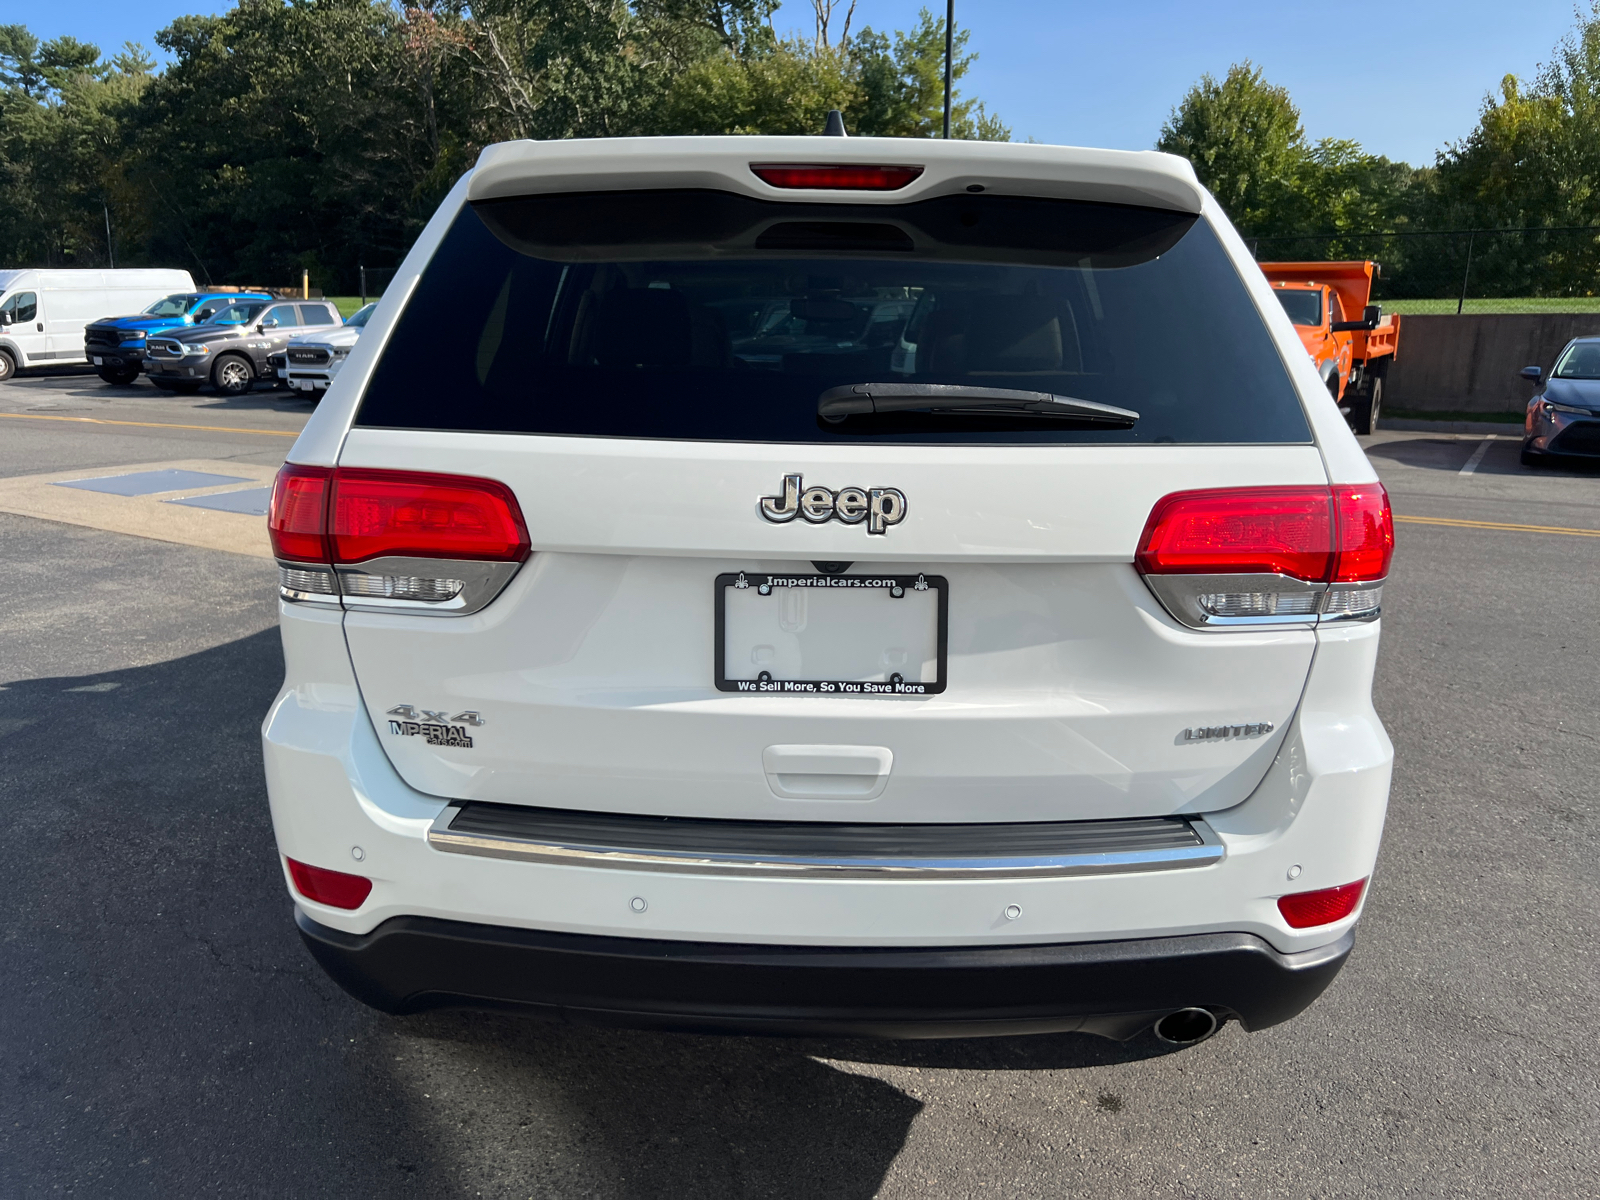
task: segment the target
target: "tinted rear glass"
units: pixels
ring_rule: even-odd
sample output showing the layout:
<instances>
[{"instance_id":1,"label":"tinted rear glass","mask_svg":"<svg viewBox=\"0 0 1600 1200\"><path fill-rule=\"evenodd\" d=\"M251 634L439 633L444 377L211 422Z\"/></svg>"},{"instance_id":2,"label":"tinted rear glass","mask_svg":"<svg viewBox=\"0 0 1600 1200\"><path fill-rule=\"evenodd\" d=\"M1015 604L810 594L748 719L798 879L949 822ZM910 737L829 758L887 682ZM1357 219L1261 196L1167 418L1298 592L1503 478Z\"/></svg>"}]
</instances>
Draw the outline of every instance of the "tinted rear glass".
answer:
<instances>
[{"instance_id":1,"label":"tinted rear glass","mask_svg":"<svg viewBox=\"0 0 1600 1200\"><path fill-rule=\"evenodd\" d=\"M369 382L356 423L378 427L757 442L1055 443L1274 443L1310 441L1310 432L1287 372L1237 273L1210 228L1190 215L1127 206L965 194L900 205L782 204L703 190L555 195L489 202L462 209L420 279ZM1142 416L1130 429L1010 415L913 412L820 419L817 398L830 388L861 383L948 384L1045 392L1132 409Z\"/></svg>"}]
</instances>

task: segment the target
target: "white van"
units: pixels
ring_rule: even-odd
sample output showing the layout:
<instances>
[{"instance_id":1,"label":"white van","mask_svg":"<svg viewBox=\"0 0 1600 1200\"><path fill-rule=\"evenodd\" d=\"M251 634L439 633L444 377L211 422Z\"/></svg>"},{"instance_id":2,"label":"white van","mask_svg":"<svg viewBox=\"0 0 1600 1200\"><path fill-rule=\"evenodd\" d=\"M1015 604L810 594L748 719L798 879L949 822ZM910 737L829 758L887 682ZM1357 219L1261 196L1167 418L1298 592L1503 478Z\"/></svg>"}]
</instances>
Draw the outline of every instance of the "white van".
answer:
<instances>
[{"instance_id":1,"label":"white van","mask_svg":"<svg viewBox=\"0 0 1600 1200\"><path fill-rule=\"evenodd\" d=\"M188 271L167 269L64 269L56 270L0 270L0 382L10 378L21 367L85 362L84 333L86 325L101 318L136 313L170 293L195 290L194 282Z\"/></svg>"}]
</instances>

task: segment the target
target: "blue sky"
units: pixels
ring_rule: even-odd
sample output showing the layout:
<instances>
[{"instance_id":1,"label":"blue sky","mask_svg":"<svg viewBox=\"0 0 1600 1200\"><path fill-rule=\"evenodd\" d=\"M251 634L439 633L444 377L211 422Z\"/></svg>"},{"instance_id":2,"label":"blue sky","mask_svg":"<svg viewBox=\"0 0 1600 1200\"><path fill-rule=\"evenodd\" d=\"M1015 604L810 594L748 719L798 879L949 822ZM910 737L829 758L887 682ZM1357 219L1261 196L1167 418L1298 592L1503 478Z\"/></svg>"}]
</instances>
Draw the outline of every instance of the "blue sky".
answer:
<instances>
[{"instance_id":1,"label":"blue sky","mask_svg":"<svg viewBox=\"0 0 1600 1200\"><path fill-rule=\"evenodd\" d=\"M1203 72L1221 75L1232 62L1250 58L1293 94L1310 137L1353 137L1369 150L1420 165L1432 162L1436 149L1471 132L1483 97L1507 73L1529 76L1573 23L1573 0L1352 0L1343 4L1326 0L1121 0L1111 3L1070 0L957 0L957 25L970 28L980 57L966 85L1012 126L1018 139L1133 149L1149 148L1171 107ZM213 0L56 0L42 9L23 6L7 19L23 19L41 38L70 33L110 51L129 39L153 46L153 31L183 12L219 12L229 5ZM855 26L908 27L926 0L859 0ZM812 25L805 0L789 0L778 16L779 27Z\"/></svg>"}]
</instances>

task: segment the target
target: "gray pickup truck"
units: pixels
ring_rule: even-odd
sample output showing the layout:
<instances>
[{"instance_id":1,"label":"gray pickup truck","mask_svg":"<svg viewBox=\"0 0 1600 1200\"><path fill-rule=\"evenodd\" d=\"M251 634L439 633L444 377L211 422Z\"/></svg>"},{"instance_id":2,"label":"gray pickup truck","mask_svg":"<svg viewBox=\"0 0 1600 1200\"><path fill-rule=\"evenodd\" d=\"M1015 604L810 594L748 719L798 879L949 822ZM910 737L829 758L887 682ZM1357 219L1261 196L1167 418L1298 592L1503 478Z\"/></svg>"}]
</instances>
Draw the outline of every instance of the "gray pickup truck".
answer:
<instances>
[{"instance_id":1,"label":"gray pickup truck","mask_svg":"<svg viewBox=\"0 0 1600 1200\"><path fill-rule=\"evenodd\" d=\"M165 390L191 393L207 383L223 394L236 395L246 393L257 379L276 380L276 373L269 364L269 357L282 350L290 338L317 328L341 326L340 319L332 302L311 300L281 301L250 300L234 303L215 315L209 324L148 339L145 366L152 383Z\"/></svg>"}]
</instances>

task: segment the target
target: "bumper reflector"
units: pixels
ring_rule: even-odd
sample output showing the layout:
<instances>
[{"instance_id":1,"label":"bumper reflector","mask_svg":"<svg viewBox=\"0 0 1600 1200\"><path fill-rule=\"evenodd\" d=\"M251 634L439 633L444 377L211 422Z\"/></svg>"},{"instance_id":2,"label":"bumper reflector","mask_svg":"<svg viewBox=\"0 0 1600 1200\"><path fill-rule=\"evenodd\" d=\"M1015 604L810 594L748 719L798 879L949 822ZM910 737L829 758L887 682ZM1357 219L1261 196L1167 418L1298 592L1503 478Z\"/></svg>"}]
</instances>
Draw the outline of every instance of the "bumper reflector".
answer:
<instances>
[{"instance_id":1,"label":"bumper reflector","mask_svg":"<svg viewBox=\"0 0 1600 1200\"><path fill-rule=\"evenodd\" d=\"M1291 928L1301 929L1330 924L1348 917L1360 903L1367 880L1363 879L1345 885L1282 896L1278 901L1279 910Z\"/></svg>"},{"instance_id":2,"label":"bumper reflector","mask_svg":"<svg viewBox=\"0 0 1600 1200\"><path fill-rule=\"evenodd\" d=\"M291 858L285 858L295 889L308 900L331 907L349 910L359 908L372 890L372 881L366 878L305 864Z\"/></svg>"}]
</instances>

